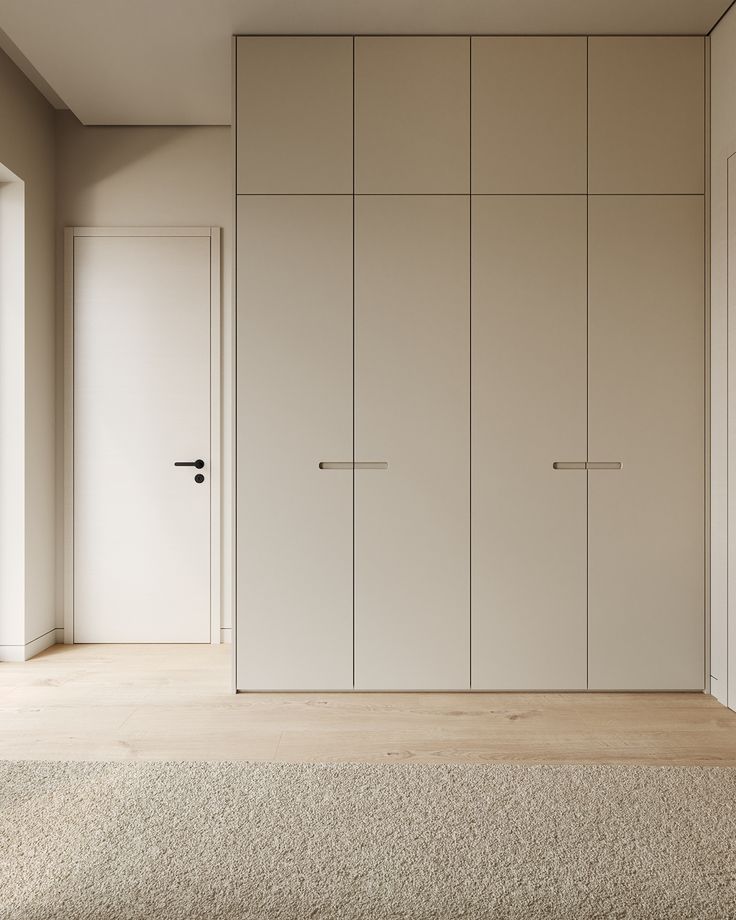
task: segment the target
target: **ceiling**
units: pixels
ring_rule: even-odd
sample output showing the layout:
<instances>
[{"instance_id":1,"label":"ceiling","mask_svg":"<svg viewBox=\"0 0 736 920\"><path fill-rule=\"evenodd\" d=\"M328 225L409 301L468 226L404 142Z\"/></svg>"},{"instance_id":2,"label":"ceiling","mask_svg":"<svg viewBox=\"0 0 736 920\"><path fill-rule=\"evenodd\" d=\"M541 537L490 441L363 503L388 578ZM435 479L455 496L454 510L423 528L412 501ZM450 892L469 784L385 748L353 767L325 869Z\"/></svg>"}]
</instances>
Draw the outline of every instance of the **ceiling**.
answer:
<instances>
[{"instance_id":1,"label":"ceiling","mask_svg":"<svg viewBox=\"0 0 736 920\"><path fill-rule=\"evenodd\" d=\"M706 34L729 5L731 0L0 0L0 45L57 107L69 107L84 124L227 124L230 120L230 36L234 33L348 33L645 34Z\"/></svg>"}]
</instances>

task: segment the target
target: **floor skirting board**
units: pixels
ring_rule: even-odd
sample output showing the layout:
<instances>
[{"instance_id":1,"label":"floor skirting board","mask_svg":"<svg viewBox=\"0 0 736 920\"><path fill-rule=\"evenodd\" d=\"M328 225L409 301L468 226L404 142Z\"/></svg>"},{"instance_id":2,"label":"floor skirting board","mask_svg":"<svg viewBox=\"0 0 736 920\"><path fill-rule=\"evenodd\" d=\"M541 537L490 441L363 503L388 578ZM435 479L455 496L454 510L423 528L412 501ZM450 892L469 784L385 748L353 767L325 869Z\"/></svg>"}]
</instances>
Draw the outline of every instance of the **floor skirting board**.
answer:
<instances>
[{"instance_id":1,"label":"floor skirting board","mask_svg":"<svg viewBox=\"0 0 736 920\"><path fill-rule=\"evenodd\" d=\"M48 648L57 643L63 642L63 629L53 628L25 644L14 644L0 645L0 661L11 662L20 662L28 660Z\"/></svg>"}]
</instances>

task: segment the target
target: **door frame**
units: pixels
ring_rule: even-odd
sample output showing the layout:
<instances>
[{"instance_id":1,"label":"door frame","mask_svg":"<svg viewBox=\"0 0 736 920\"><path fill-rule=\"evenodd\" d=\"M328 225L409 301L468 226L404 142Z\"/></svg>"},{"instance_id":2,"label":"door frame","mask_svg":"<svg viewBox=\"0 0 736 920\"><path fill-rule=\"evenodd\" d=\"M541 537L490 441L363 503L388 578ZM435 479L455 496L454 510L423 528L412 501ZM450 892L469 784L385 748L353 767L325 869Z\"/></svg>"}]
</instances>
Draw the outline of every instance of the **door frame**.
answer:
<instances>
[{"instance_id":1,"label":"door frame","mask_svg":"<svg viewBox=\"0 0 736 920\"><path fill-rule=\"evenodd\" d=\"M209 447L210 469L210 643L221 643L221 626L224 620L222 605L223 570L222 495L227 486L222 477L222 368L221 233L220 227L67 227L64 231L64 460L63 514L64 530L63 599L64 644L74 644L74 242L77 237L207 237L210 242L210 443Z\"/></svg>"}]
</instances>

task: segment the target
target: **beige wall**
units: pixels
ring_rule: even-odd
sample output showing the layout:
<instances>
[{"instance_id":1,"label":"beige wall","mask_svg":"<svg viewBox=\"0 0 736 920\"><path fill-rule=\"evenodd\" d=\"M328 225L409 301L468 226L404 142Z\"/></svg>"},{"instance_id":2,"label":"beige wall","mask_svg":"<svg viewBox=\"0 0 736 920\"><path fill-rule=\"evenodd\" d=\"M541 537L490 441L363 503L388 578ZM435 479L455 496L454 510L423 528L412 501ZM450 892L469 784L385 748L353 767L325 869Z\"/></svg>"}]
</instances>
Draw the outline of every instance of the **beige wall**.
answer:
<instances>
[{"instance_id":1,"label":"beige wall","mask_svg":"<svg viewBox=\"0 0 736 920\"><path fill-rule=\"evenodd\" d=\"M223 340L232 342L230 321L231 289L232 164L230 128L223 127L85 127L69 112L58 112L56 126L58 165L57 194L57 254L59 319L58 332L58 356L62 348L62 287L63 227L68 226L217 226L223 228ZM63 382L60 372L58 382L58 413L62 419ZM228 380L232 367L227 349L224 355L223 377ZM62 481L62 438L56 448L59 461L59 489ZM226 425L223 453L226 462L230 452L229 435ZM225 506L223 527L230 528L230 509ZM225 610L230 611L227 589L223 601ZM59 548L63 546L61 529L58 530ZM59 563L59 598L62 589ZM223 411L228 415L231 407L226 403ZM63 622L60 609L58 623Z\"/></svg>"},{"instance_id":2,"label":"beige wall","mask_svg":"<svg viewBox=\"0 0 736 920\"><path fill-rule=\"evenodd\" d=\"M54 111L48 103L4 53L0 53L0 163L23 180L25 187L25 420L24 457L25 477L25 517L24 612L13 611L15 623L11 633L0 638L3 644L26 646L49 634L55 625L54 558L55 481L54 458L55 421L54 390Z\"/></svg>"},{"instance_id":3,"label":"beige wall","mask_svg":"<svg viewBox=\"0 0 736 920\"><path fill-rule=\"evenodd\" d=\"M729 470L735 474L736 454L732 440L736 431L735 423L728 424L728 390L734 386L736 353L729 339L729 327L736 330L736 321L732 314L729 320L727 281L727 160L736 150L736 11L731 11L721 22L711 35L711 657L712 693L721 701L736 707L736 677L732 688L728 688L728 673L736 674L736 628L731 628L731 649L728 648L728 596L736 587L736 561L728 546L729 519L734 522L734 503L728 492Z\"/></svg>"}]
</instances>

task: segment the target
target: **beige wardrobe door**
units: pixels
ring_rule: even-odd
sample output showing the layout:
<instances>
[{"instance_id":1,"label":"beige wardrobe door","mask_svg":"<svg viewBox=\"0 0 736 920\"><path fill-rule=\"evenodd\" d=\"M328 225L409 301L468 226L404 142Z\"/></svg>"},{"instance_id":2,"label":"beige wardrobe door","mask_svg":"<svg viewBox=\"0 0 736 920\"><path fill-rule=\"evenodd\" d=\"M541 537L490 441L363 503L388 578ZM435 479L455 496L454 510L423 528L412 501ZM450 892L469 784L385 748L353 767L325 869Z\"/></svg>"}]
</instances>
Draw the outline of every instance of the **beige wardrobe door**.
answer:
<instances>
[{"instance_id":1,"label":"beige wardrobe door","mask_svg":"<svg viewBox=\"0 0 736 920\"><path fill-rule=\"evenodd\" d=\"M593 37L589 39L588 89L589 191L593 193L704 193L704 37L672 37Z\"/></svg>"},{"instance_id":2,"label":"beige wardrobe door","mask_svg":"<svg viewBox=\"0 0 736 920\"><path fill-rule=\"evenodd\" d=\"M591 689L695 690L703 688L704 606L704 558L703 199L699 196L593 196L589 204L589 460L594 463L621 463L621 469L591 469L589 475L589 684Z\"/></svg>"},{"instance_id":3,"label":"beige wardrobe door","mask_svg":"<svg viewBox=\"0 0 736 920\"><path fill-rule=\"evenodd\" d=\"M586 37L510 37L472 37L472 193L586 193L586 102L587 96Z\"/></svg>"},{"instance_id":4,"label":"beige wardrobe door","mask_svg":"<svg viewBox=\"0 0 736 920\"><path fill-rule=\"evenodd\" d=\"M355 171L356 193L387 194L469 193L470 96L469 65L469 39L465 37L355 37Z\"/></svg>"},{"instance_id":5,"label":"beige wardrobe door","mask_svg":"<svg viewBox=\"0 0 736 920\"><path fill-rule=\"evenodd\" d=\"M352 688L352 470L320 470L320 461L349 463L352 456L352 196L248 196L238 198L237 279L238 283L237 506L237 688L270 690L347 689Z\"/></svg>"},{"instance_id":6,"label":"beige wardrobe door","mask_svg":"<svg viewBox=\"0 0 736 920\"><path fill-rule=\"evenodd\" d=\"M260 36L237 38L236 102L237 114L237 193L352 193L353 173L352 155L353 113L352 107L353 73L352 38L315 36Z\"/></svg>"},{"instance_id":7,"label":"beige wardrobe door","mask_svg":"<svg viewBox=\"0 0 736 920\"><path fill-rule=\"evenodd\" d=\"M586 680L586 204L584 196L474 196L472 220L472 685L474 689L585 689ZM554 469L555 462L578 467Z\"/></svg>"},{"instance_id":8,"label":"beige wardrobe door","mask_svg":"<svg viewBox=\"0 0 736 920\"><path fill-rule=\"evenodd\" d=\"M469 681L469 198L452 196L356 197L355 293L355 687L361 689L467 689ZM359 469L360 461L388 464L386 469Z\"/></svg>"}]
</instances>

